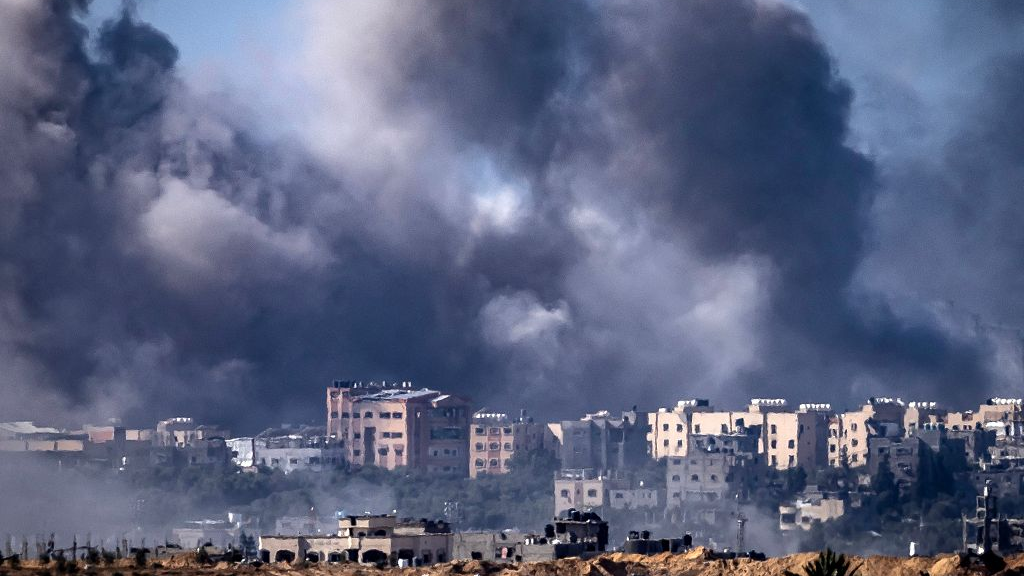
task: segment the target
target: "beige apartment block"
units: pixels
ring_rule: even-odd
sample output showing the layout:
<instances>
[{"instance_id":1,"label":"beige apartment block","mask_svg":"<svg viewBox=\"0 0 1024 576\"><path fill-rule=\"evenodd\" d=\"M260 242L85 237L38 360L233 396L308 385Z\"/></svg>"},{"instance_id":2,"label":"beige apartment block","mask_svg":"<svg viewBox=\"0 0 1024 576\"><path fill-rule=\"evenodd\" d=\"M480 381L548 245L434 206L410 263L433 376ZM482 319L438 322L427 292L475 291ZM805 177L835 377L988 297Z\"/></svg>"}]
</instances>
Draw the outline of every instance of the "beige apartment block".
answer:
<instances>
[{"instance_id":1,"label":"beige apartment block","mask_svg":"<svg viewBox=\"0 0 1024 576\"><path fill-rule=\"evenodd\" d=\"M338 381L327 389L328 434L338 440L349 462L356 465L373 465L388 469L411 467L439 473L468 474L469 430L470 410L468 401L459 397L428 389L415 389L410 382L387 383Z\"/></svg>"},{"instance_id":2,"label":"beige apartment block","mask_svg":"<svg viewBox=\"0 0 1024 576\"><path fill-rule=\"evenodd\" d=\"M509 472L512 457L518 452L527 452L544 449L548 428L546 424L536 422L522 414L517 418L510 418L508 414L493 412L483 409L473 415L470 430L469 473L472 478L485 474L503 474Z\"/></svg>"},{"instance_id":3,"label":"beige apartment block","mask_svg":"<svg viewBox=\"0 0 1024 576\"><path fill-rule=\"evenodd\" d=\"M692 415L696 412L708 412L712 410L708 400L702 399L679 400L675 407L670 410L665 408L660 409L656 412L648 414L648 421L650 429L647 436L651 455L655 460L671 456L686 456L688 448L688 439L692 431Z\"/></svg>"},{"instance_id":4,"label":"beige apartment block","mask_svg":"<svg viewBox=\"0 0 1024 576\"><path fill-rule=\"evenodd\" d=\"M604 474L592 469L566 469L556 473L554 483L555 516L559 516L570 509L584 510L598 509L611 504L610 490L622 491L630 489L630 481L620 476Z\"/></svg>"},{"instance_id":5,"label":"beige apartment block","mask_svg":"<svg viewBox=\"0 0 1024 576\"><path fill-rule=\"evenodd\" d=\"M828 437L831 408L830 404L802 404L797 412L770 412L765 415L765 432L762 449L768 465L781 470L797 467L801 467L808 471L812 471L827 464Z\"/></svg>"},{"instance_id":6,"label":"beige apartment block","mask_svg":"<svg viewBox=\"0 0 1024 576\"><path fill-rule=\"evenodd\" d=\"M839 467L846 465L853 467L865 466L868 462L868 438L882 436L899 437L904 435L904 423L907 406L900 398L873 397L858 410L845 412L832 419L829 425L828 452L828 461L830 466Z\"/></svg>"}]
</instances>

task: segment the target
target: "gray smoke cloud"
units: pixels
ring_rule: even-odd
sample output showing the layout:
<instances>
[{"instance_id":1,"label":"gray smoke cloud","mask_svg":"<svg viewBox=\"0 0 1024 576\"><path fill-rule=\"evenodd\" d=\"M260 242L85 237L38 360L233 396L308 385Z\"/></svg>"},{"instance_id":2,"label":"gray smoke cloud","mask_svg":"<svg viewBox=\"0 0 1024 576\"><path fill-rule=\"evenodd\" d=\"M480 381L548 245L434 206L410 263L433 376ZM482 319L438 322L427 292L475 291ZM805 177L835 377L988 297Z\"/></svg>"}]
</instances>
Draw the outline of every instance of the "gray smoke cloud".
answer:
<instances>
[{"instance_id":1,"label":"gray smoke cloud","mask_svg":"<svg viewBox=\"0 0 1024 576\"><path fill-rule=\"evenodd\" d=\"M967 402L1005 385L1007 347L934 307L975 280L956 273L954 257L997 249L1005 261L974 260L971 274L1003 279L971 294L998 309L969 304L988 317L1013 313L1014 243L985 222L1013 206L1013 116L1016 67L993 67L992 82L962 125L928 133L935 142L948 141L948 160L921 169L947 184L999 165L983 192L968 193L975 220L956 220L963 193L947 186L941 209L919 229L918 208L930 201L912 170L893 171L894 150L911 149L875 121L901 105L884 90L866 89L873 109L856 99L864 80L864 61L828 18L866 18L743 0L672 4L563 2L441 4L308 2L301 7L305 40L292 65L304 83L294 100L306 108L303 128L293 136L266 138L239 94L202 93L179 77L174 41L136 17L131 6L91 37L79 22L85 3L0 1L0 202L0 300L3 418L93 419L116 415L140 422L181 413L247 430L284 420L320 418L322 387L334 377L407 379L470 396L479 404L568 418L585 409L664 405L691 394L737 404L748 393L843 403L883 390ZM910 227L941 255L947 283L933 283L915 271L917 243L900 241L895 231ZM953 231L980 229L979 240L961 245ZM995 16L977 15L981 30ZM841 76L850 61L853 83Z\"/></svg>"}]
</instances>

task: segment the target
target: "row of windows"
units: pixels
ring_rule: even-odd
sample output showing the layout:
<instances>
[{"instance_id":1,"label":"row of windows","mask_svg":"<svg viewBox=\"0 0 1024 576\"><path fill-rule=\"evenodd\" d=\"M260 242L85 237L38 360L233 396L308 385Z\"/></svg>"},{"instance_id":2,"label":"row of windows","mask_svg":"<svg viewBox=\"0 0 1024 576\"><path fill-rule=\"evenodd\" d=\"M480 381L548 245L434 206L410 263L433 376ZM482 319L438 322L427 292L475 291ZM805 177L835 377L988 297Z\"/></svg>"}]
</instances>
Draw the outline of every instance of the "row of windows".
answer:
<instances>
[{"instance_id":1,"label":"row of windows","mask_svg":"<svg viewBox=\"0 0 1024 576\"><path fill-rule=\"evenodd\" d=\"M700 482L699 474L692 474L690 477L690 481L695 482ZM711 474L709 477L709 481L713 482L717 482L719 478L717 474ZM671 480L677 482L681 480L680 475L672 475ZM731 482L732 478L731 474L727 474L725 478L725 482Z\"/></svg>"},{"instance_id":2,"label":"row of windows","mask_svg":"<svg viewBox=\"0 0 1024 576\"><path fill-rule=\"evenodd\" d=\"M683 425L677 423L676 428L676 432L683 432ZM663 424L662 426L662 430L667 432L668 430L669 432L669 424Z\"/></svg>"},{"instance_id":3,"label":"row of windows","mask_svg":"<svg viewBox=\"0 0 1024 576\"><path fill-rule=\"evenodd\" d=\"M488 461L479 458L475 460L475 468L484 468L485 466L496 467L498 466L498 459L493 458ZM506 468L510 468L510 460L506 458L503 462L503 466Z\"/></svg>"},{"instance_id":4,"label":"row of windows","mask_svg":"<svg viewBox=\"0 0 1024 576\"><path fill-rule=\"evenodd\" d=\"M492 427L487 430L486 434L493 435L497 435L501 433L506 434L512 434L513 430L512 427L504 427L499 429L498 427ZM474 431L475 435L485 435L485 428L481 427L476 427Z\"/></svg>"},{"instance_id":5,"label":"row of windows","mask_svg":"<svg viewBox=\"0 0 1024 576\"><path fill-rule=\"evenodd\" d=\"M379 412L377 417L384 419L400 419L404 416L402 412ZM360 418L360 412L354 412L351 414L348 412L340 412L340 418ZM362 414L362 418L373 418L374 416L373 411L367 411ZM339 413L335 411L330 413L332 418L339 418Z\"/></svg>"},{"instance_id":6,"label":"row of windows","mask_svg":"<svg viewBox=\"0 0 1024 576\"><path fill-rule=\"evenodd\" d=\"M404 433L400 432L390 432L386 431L381 434L385 438L402 438Z\"/></svg>"},{"instance_id":7,"label":"row of windows","mask_svg":"<svg viewBox=\"0 0 1024 576\"><path fill-rule=\"evenodd\" d=\"M487 445L487 449L492 451L501 449L508 450L513 450L513 445L507 442L502 445L497 442L492 442ZM485 447L483 443L475 443L475 451L484 451ZM518 445L516 447L518 450Z\"/></svg>"},{"instance_id":8,"label":"row of windows","mask_svg":"<svg viewBox=\"0 0 1024 576\"><path fill-rule=\"evenodd\" d=\"M441 449L435 448L430 451L431 456L437 457L442 456L458 456L459 452L457 448L447 448Z\"/></svg>"},{"instance_id":9,"label":"row of windows","mask_svg":"<svg viewBox=\"0 0 1024 576\"><path fill-rule=\"evenodd\" d=\"M791 448L795 448L795 440L791 439L787 442L787 444L788 448L793 449ZM773 449L777 448L777 440L773 439L770 442L770 447Z\"/></svg>"}]
</instances>

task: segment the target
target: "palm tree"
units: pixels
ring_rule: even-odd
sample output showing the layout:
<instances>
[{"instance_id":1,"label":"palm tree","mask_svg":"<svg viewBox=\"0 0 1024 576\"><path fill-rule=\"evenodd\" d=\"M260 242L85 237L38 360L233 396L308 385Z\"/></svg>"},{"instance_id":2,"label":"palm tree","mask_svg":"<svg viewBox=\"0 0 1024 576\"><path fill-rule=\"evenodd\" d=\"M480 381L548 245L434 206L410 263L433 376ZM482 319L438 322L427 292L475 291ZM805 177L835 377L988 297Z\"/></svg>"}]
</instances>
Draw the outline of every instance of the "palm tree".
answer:
<instances>
[{"instance_id":1,"label":"palm tree","mask_svg":"<svg viewBox=\"0 0 1024 576\"><path fill-rule=\"evenodd\" d=\"M855 576L862 565L851 568L852 563L844 554L837 554L830 549L826 548L826 550L820 552L816 559L804 565L802 568L804 576ZM797 574L788 570L784 572L784 576L800 576Z\"/></svg>"}]
</instances>

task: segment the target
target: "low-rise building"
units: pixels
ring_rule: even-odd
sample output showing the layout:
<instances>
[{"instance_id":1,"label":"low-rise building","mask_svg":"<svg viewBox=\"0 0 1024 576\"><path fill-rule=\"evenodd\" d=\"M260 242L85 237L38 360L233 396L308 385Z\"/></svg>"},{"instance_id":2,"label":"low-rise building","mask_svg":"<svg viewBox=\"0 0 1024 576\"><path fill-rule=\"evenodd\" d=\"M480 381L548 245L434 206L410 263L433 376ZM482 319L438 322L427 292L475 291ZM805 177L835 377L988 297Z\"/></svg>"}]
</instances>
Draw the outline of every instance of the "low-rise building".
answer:
<instances>
[{"instance_id":1,"label":"low-rise building","mask_svg":"<svg viewBox=\"0 0 1024 576\"><path fill-rule=\"evenodd\" d=\"M800 497L791 504L779 505L780 519L779 528L784 531L789 531L798 529L809 530L817 523L826 522L843 516L845 512L845 501L836 494L819 491L816 486L808 486Z\"/></svg>"},{"instance_id":2,"label":"low-rise building","mask_svg":"<svg viewBox=\"0 0 1024 576\"><path fill-rule=\"evenodd\" d=\"M202 441L217 438L225 439L230 437L229 431L217 426L196 424L192 418L184 417L175 417L158 422L153 438L155 446L183 448L190 446L196 441Z\"/></svg>"},{"instance_id":3,"label":"low-rise building","mask_svg":"<svg viewBox=\"0 0 1024 576\"><path fill-rule=\"evenodd\" d=\"M337 535L302 535L298 536L272 535L260 536L260 558L266 562L292 562L299 559L309 562L355 562L379 566L426 565L447 561L451 556L452 535L448 523L428 521L399 521L392 515L374 516L348 516L339 519Z\"/></svg>"},{"instance_id":4,"label":"low-rise building","mask_svg":"<svg viewBox=\"0 0 1024 576\"><path fill-rule=\"evenodd\" d=\"M631 482L623 472L611 471L601 471L594 469L564 469L555 473L554 488L554 506L555 516L559 516L570 510L587 510L600 509L610 504L609 492L613 490L630 490Z\"/></svg>"}]
</instances>

